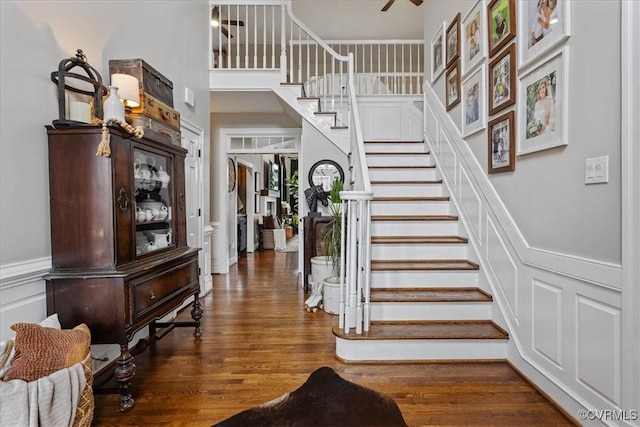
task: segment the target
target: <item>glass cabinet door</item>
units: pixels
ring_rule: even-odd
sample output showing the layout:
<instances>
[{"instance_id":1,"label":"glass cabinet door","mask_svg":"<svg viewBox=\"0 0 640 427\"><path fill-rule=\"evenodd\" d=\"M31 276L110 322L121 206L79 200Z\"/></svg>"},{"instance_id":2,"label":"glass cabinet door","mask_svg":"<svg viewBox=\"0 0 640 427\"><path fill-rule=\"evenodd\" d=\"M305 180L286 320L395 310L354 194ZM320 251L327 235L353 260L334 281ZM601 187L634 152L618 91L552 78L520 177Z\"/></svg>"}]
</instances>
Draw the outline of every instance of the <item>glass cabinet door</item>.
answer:
<instances>
[{"instance_id":1,"label":"glass cabinet door","mask_svg":"<svg viewBox=\"0 0 640 427\"><path fill-rule=\"evenodd\" d=\"M173 239L172 212L173 199L171 188L171 174L173 170L171 163L171 158L134 147L133 177L134 175L136 205L135 212L135 219L136 229L135 233L136 251L136 257L175 246Z\"/></svg>"}]
</instances>

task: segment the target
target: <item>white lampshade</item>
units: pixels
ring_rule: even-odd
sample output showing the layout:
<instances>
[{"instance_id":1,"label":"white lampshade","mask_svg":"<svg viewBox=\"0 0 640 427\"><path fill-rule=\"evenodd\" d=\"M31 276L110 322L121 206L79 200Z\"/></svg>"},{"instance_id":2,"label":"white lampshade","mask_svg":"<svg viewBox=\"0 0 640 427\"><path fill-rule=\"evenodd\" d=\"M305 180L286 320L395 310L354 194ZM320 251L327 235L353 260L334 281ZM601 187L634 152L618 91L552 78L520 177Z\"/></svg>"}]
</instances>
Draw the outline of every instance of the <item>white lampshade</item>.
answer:
<instances>
[{"instance_id":1,"label":"white lampshade","mask_svg":"<svg viewBox=\"0 0 640 427\"><path fill-rule=\"evenodd\" d=\"M117 87L119 96L127 107L137 107L140 105L139 86L139 82L137 78L133 76L125 74L111 74L111 85Z\"/></svg>"}]
</instances>

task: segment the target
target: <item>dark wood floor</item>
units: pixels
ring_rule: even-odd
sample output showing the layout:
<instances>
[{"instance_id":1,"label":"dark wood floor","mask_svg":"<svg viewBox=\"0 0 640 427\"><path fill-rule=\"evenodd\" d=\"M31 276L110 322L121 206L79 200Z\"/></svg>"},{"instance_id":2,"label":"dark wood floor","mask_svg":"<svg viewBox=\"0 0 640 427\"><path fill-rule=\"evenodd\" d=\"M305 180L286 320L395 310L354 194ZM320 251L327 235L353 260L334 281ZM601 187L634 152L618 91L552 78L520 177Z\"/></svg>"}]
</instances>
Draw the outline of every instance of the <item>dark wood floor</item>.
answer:
<instances>
[{"instance_id":1,"label":"dark wood floor","mask_svg":"<svg viewBox=\"0 0 640 427\"><path fill-rule=\"evenodd\" d=\"M297 254L266 251L242 257L228 276L214 275L214 291L203 298L203 337L195 340L189 327L175 329L136 358L137 372L133 389L136 405L130 413L118 413L119 395L96 395L95 426L208 426L240 411L278 397L299 387L316 367L329 366L346 379L388 394L397 402L408 424L412 426L457 426L466 425L489 426L537 426L572 425L570 421L505 363L369 364L342 364L334 358L335 341L331 331L337 317L322 312L308 313L303 310L304 295L298 285ZM186 320L190 317L186 310L178 318Z\"/></svg>"}]
</instances>

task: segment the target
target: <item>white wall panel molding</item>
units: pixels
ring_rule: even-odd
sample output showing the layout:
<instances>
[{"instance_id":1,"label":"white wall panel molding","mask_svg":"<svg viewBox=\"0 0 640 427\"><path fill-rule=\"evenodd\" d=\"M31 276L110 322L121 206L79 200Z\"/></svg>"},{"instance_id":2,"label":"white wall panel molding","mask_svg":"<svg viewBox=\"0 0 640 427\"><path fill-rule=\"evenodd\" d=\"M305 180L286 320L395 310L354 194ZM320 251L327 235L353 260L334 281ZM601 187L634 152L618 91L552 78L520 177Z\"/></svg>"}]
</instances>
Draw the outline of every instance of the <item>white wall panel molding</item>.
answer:
<instances>
[{"instance_id":1,"label":"white wall panel molding","mask_svg":"<svg viewBox=\"0 0 640 427\"><path fill-rule=\"evenodd\" d=\"M35 280L41 280L43 275L47 273L51 268L52 262L50 257L30 260L17 263L9 264L0 266L0 291L5 291L11 288L33 282Z\"/></svg>"},{"instance_id":2,"label":"white wall panel molding","mask_svg":"<svg viewBox=\"0 0 640 427\"><path fill-rule=\"evenodd\" d=\"M501 312L494 317L502 319L510 334L508 360L535 383L571 415L576 417L578 409L603 410L620 410L622 357L621 326L621 266L533 247L527 243L478 162L432 88L425 83L425 120L436 120L437 126L430 124L425 138L434 154L433 158L441 172L461 221L469 232L469 241L479 259L481 282L486 281ZM604 373L597 373L597 360L604 360ZM476 214L482 226L477 233ZM598 348L600 340L607 348ZM431 134L435 126L437 138ZM595 326L596 334L588 334Z\"/></svg>"},{"instance_id":3,"label":"white wall panel molding","mask_svg":"<svg viewBox=\"0 0 640 427\"><path fill-rule=\"evenodd\" d=\"M358 106L364 134L363 137L365 141L377 141L394 140L417 141L423 139L423 113L414 106L415 101L423 101L419 96L394 96L388 97L358 96Z\"/></svg>"},{"instance_id":4,"label":"white wall panel molding","mask_svg":"<svg viewBox=\"0 0 640 427\"><path fill-rule=\"evenodd\" d=\"M562 314L563 302L563 288L539 280L533 279L532 318L532 348L539 354L551 363L558 369L563 369L563 355L562 351L563 335L563 318Z\"/></svg>"},{"instance_id":5,"label":"white wall panel molding","mask_svg":"<svg viewBox=\"0 0 640 427\"><path fill-rule=\"evenodd\" d=\"M475 188L471 183L464 166L459 166L460 172L459 182L461 207L469 218L472 229L475 234L477 240L482 246L482 202Z\"/></svg>"},{"instance_id":6,"label":"white wall panel molding","mask_svg":"<svg viewBox=\"0 0 640 427\"><path fill-rule=\"evenodd\" d=\"M441 140L448 142L449 149L454 151L453 155L457 155L458 162L465 167L468 172L470 180L474 185L486 205L486 210L492 213L496 219L497 226L513 248L522 264L551 271L591 283L609 288L621 288L621 266L596 260L587 259L568 254L563 254L532 247L528 244L491 184L479 163L467 145L462 139L460 133L452 119L446 112L437 96L429 84L425 81L425 109L431 108L441 127ZM439 157L446 159L443 146ZM447 166L450 162L445 160L443 165Z\"/></svg>"},{"instance_id":7,"label":"white wall panel molding","mask_svg":"<svg viewBox=\"0 0 640 427\"><path fill-rule=\"evenodd\" d=\"M38 323L46 317L46 299L45 282L42 277L51 269L51 258L47 257L17 263L0 266L0 340L4 340L14 335L9 326L17 322L23 322Z\"/></svg>"},{"instance_id":8,"label":"white wall panel molding","mask_svg":"<svg viewBox=\"0 0 640 427\"><path fill-rule=\"evenodd\" d=\"M495 279L494 283L496 283L506 300L511 315L517 326L519 323L519 289L518 268L490 216L487 216L487 223L486 252L485 254L490 272Z\"/></svg>"},{"instance_id":9,"label":"white wall panel molding","mask_svg":"<svg viewBox=\"0 0 640 427\"><path fill-rule=\"evenodd\" d=\"M583 385L614 405L621 405L621 309L578 294L576 298L576 320L575 318L577 341L575 350L576 366L576 381Z\"/></svg>"},{"instance_id":10,"label":"white wall panel molding","mask_svg":"<svg viewBox=\"0 0 640 427\"><path fill-rule=\"evenodd\" d=\"M441 164L438 165L443 177L449 185L449 188L453 189L457 192L456 170L457 162L457 155L447 135L443 133L441 141L440 156L442 160Z\"/></svg>"}]
</instances>

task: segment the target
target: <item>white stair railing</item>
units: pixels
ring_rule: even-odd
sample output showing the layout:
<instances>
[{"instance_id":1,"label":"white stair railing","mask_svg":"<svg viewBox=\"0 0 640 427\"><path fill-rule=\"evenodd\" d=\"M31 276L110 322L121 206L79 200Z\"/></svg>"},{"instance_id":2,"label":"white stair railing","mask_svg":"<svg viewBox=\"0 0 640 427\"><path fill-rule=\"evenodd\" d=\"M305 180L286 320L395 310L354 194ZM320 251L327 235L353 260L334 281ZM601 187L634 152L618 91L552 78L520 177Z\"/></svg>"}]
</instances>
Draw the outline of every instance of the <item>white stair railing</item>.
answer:
<instances>
[{"instance_id":1,"label":"white stair railing","mask_svg":"<svg viewBox=\"0 0 640 427\"><path fill-rule=\"evenodd\" d=\"M348 81L349 111L349 123L351 147L350 165L351 173L351 191L341 191L340 196L343 201L342 212L342 239L341 266L343 266L340 288L339 327L343 329L344 333L349 333L353 327L358 335L369 330L370 318L370 202L373 197L366 161L362 129L357 106L356 90L352 78L354 70L353 53L349 53Z\"/></svg>"},{"instance_id":2,"label":"white stair railing","mask_svg":"<svg viewBox=\"0 0 640 427\"><path fill-rule=\"evenodd\" d=\"M320 98L322 112L337 112L338 123L348 124L350 145L350 181L346 191L340 193L343 202L340 208L342 212L342 236L339 325L347 334L353 327L358 334L369 329L370 259L370 202L373 197L365 155L362 129L357 107L354 52L346 51L346 55L341 55L308 28L292 13L290 1L265 0L259 1L217 0L210 3L211 17L217 19L220 25L211 29L211 62L213 69L228 70L280 70L283 82L302 84L305 89L305 96ZM414 87L408 79L408 83L393 83L394 87ZM398 73L386 66L384 74L388 77ZM322 84L314 84L320 76L324 77Z\"/></svg>"}]
</instances>

